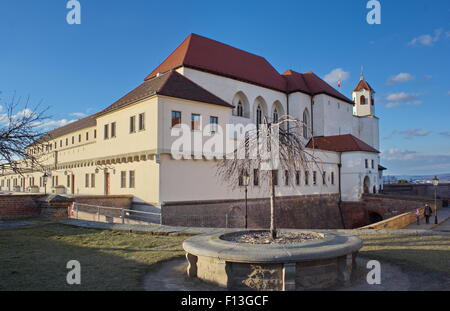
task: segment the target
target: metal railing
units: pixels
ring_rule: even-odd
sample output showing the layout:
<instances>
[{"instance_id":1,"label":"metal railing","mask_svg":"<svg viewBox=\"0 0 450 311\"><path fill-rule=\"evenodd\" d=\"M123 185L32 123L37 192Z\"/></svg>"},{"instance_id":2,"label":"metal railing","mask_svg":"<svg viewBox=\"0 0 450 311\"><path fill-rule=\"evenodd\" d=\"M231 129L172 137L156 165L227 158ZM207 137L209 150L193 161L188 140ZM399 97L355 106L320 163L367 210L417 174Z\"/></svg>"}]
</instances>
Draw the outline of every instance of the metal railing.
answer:
<instances>
[{"instance_id":1,"label":"metal railing","mask_svg":"<svg viewBox=\"0 0 450 311\"><path fill-rule=\"evenodd\" d=\"M160 224L162 223L162 213L157 213L151 212L139 211L123 208L104 206L94 205L74 202L71 213L74 213L70 216L73 216L79 219L79 212L84 212L98 215L97 216L97 221L100 221L100 216L111 217L115 217L120 218L123 224L125 223L125 219L139 220L144 222ZM147 216L155 216L152 218L158 218L158 223L151 221L151 217ZM104 211L111 211L108 213L101 213Z\"/></svg>"}]
</instances>

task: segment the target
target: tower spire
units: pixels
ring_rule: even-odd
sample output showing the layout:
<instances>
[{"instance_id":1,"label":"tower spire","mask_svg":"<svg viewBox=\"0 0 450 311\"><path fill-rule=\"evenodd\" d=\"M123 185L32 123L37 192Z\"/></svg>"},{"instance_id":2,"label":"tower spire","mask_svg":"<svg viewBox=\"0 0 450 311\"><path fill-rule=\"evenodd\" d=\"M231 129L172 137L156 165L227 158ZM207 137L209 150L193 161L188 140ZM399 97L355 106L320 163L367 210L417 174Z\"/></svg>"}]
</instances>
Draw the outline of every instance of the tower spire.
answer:
<instances>
[{"instance_id":1,"label":"tower spire","mask_svg":"<svg viewBox=\"0 0 450 311\"><path fill-rule=\"evenodd\" d=\"M364 80L364 67L362 64L361 69L360 80Z\"/></svg>"}]
</instances>

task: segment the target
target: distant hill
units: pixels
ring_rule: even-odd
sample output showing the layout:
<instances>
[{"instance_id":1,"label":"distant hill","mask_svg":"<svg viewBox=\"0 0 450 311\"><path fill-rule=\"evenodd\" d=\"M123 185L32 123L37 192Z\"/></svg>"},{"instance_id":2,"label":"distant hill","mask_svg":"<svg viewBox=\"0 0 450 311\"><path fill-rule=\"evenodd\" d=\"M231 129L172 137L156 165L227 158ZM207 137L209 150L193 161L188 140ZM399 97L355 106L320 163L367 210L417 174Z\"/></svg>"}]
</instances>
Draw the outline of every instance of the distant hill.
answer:
<instances>
[{"instance_id":1,"label":"distant hill","mask_svg":"<svg viewBox=\"0 0 450 311\"><path fill-rule=\"evenodd\" d=\"M389 176L384 176L384 181L387 182L392 182L394 178L395 180L404 179L410 181L410 180L417 181L431 181L437 175L391 175ZM445 173L443 174L438 174L437 176L439 179L441 183L450 183L450 173Z\"/></svg>"}]
</instances>

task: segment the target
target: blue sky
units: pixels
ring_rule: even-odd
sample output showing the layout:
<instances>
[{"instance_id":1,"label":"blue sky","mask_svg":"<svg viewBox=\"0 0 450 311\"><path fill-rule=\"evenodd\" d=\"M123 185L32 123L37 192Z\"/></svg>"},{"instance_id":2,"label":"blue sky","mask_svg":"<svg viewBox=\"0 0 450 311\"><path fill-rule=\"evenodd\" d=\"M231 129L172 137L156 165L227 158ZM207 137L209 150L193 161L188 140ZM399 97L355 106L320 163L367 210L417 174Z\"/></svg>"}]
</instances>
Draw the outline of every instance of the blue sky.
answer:
<instances>
[{"instance_id":1,"label":"blue sky","mask_svg":"<svg viewBox=\"0 0 450 311\"><path fill-rule=\"evenodd\" d=\"M66 0L0 0L0 79L1 103L9 100L14 92L23 96L31 95L32 103L43 99L44 105L49 106L54 124L62 124L106 107L135 87L191 32L203 35L265 57L280 72L290 69L302 72L312 71L324 78L335 70L345 79L341 91L349 97L359 78L360 68L364 66L365 77L377 92L377 115L380 119L382 163L389 168L388 174L433 174L450 172L450 11L450 0L382 1L382 25L369 25L366 21L366 0L264 1L249 0L205 1L201 0L173 1L132 0L128 1L81 0L81 25L67 25L66 20Z\"/></svg>"}]
</instances>

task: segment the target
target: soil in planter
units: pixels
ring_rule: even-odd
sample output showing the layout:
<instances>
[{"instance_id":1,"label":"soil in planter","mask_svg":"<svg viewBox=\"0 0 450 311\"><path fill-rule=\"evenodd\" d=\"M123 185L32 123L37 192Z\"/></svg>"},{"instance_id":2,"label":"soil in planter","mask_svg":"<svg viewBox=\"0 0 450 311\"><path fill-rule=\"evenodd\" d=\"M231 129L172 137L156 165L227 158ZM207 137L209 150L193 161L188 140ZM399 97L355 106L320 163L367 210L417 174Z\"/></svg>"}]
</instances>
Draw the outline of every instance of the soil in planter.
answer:
<instances>
[{"instance_id":1,"label":"soil in planter","mask_svg":"<svg viewBox=\"0 0 450 311\"><path fill-rule=\"evenodd\" d=\"M223 235L221 238L223 240L237 243L250 244L295 244L309 242L315 240L319 240L325 238L322 234L311 232L302 232L298 233L288 232L277 232L277 239L272 239L269 231L244 231L242 232L237 232Z\"/></svg>"}]
</instances>

